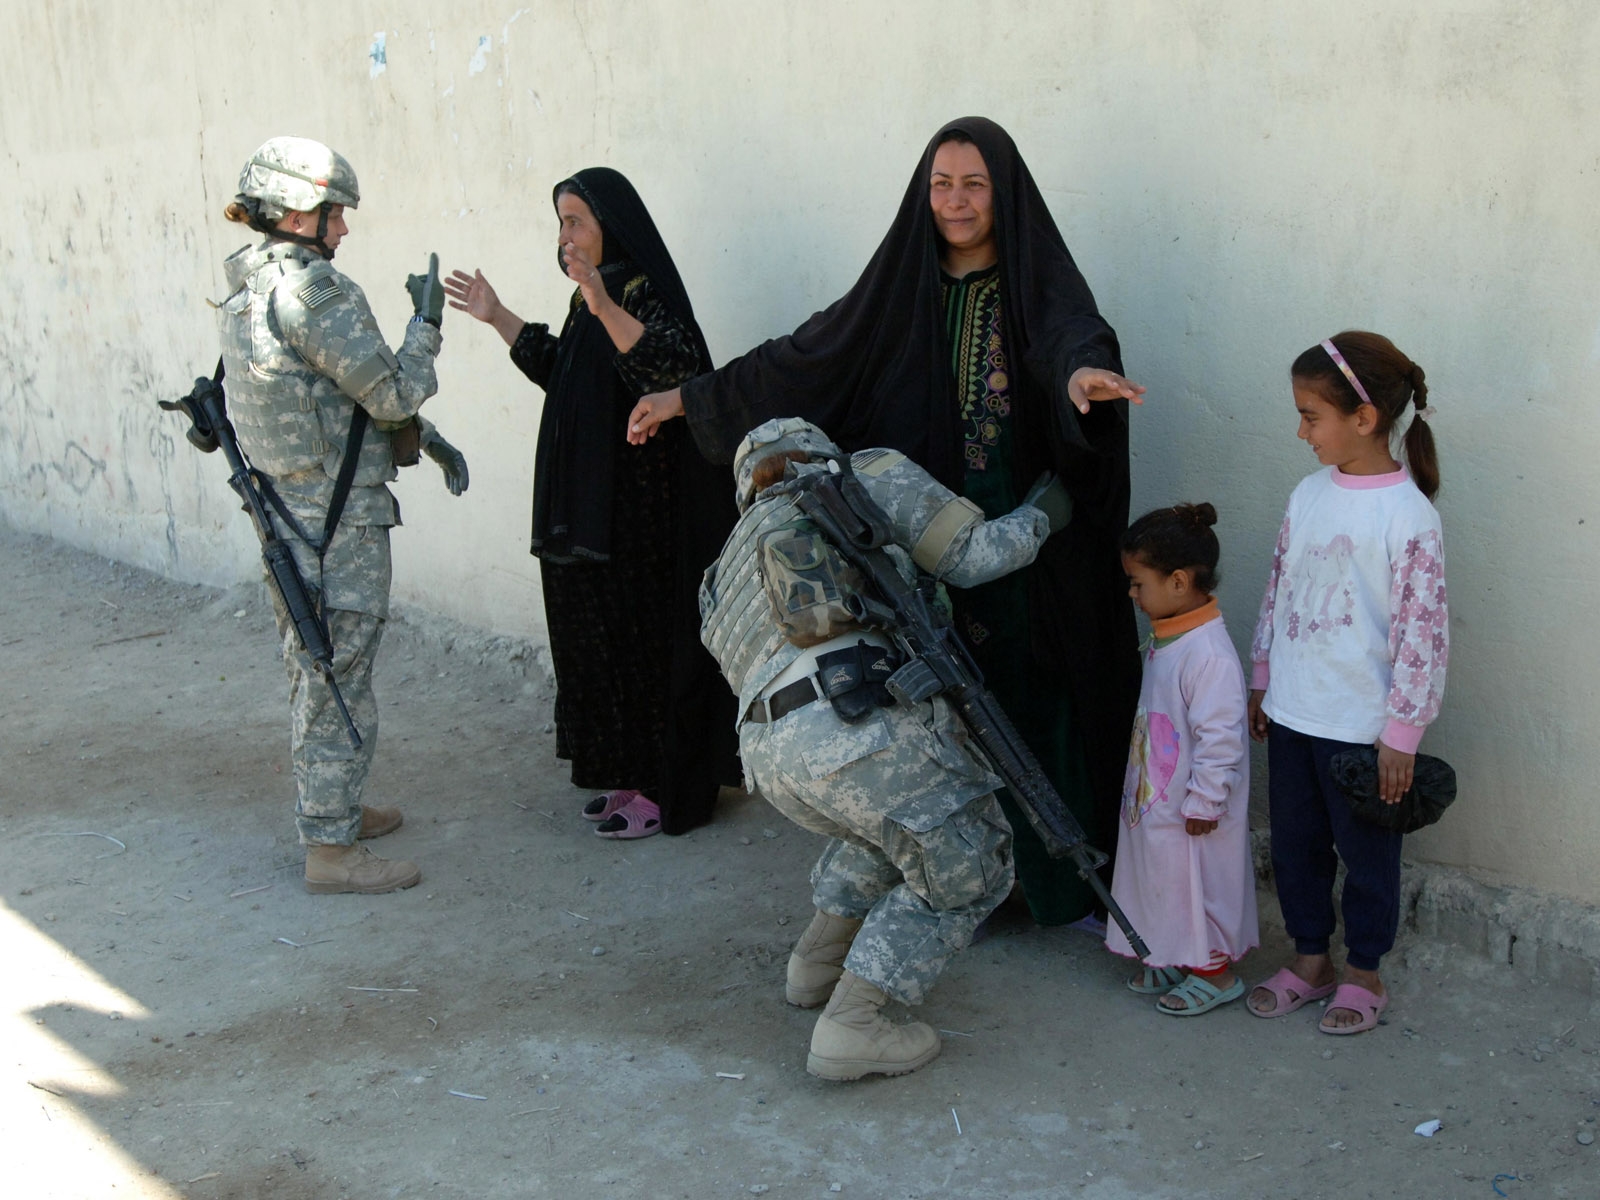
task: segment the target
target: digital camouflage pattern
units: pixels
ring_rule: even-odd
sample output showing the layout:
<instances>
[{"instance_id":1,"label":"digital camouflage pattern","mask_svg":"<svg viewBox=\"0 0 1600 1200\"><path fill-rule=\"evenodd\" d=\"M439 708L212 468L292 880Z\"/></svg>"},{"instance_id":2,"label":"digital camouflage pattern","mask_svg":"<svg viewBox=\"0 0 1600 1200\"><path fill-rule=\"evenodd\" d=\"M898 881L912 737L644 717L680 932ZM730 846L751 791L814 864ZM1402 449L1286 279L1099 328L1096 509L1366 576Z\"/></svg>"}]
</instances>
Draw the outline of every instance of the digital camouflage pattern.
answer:
<instances>
[{"instance_id":1,"label":"digital camouflage pattern","mask_svg":"<svg viewBox=\"0 0 1600 1200\"><path fill-rule=\"evenodd\" d=\"M410 420L438 387L433 360L442 345L439 331L425 322L409 322L398 354L385 344L362 290L309 247L271 240L236 252L224 264L230 292L219 313L229 413L243 450L299 516L314 517L319 528L339 470L355 405L358 401L374 422L363 439L344 519L359 524L397 524L396 504L385 485L397 476L388 430Z\"/></svg>"},{"instance_id":2,"label":"digital camouflage pattern","mask_svg":"<svg viewBox=\"0 0 1600 1200\"><path fill-rule=\"evenodd\" d=\"M335 677L363 741L359 750L352 747L326 681L314 668L275 590L271 589L290 689L291 751L297 794L296 820L302 843L353 845L360 822L360 798L377 743L379 713L370 675L384 628L384 616L368 604L340 605L340 599L382 597L386 609L391 570L389 528L341 523L318 573L315 555L297 539L291 539L302 575L314 595L320 588L325 601Z\"/></svg>"},{"instance_id":3,"label":"digital camouflage pattern","mask_svg":"<svg viewBox=\"0 0 1600 1200\"><path fill-rule=\"evenodd\" d=\"M856 725L843 724L826 701L816 701L771 724L747 723L741 727L740 754L767 801L796 824L832 839L812 872L813 900L818 910L863 920L844 967L906 1004L920 1003L952 955L969 944L975 927L1009 894L1013 881L1010 829L992 792L1002 784L967 740L964 728L941 697L910 710L891 705Z\"/></svg>"},{"instance_id":4,"label":"digital camouflage pattern","mask_svg":"<svg viewBox=\"0 0 1600 1200\"><path fill-rule=\"evenodd\" d=\"M978 923L1006 896L1013 882L1009 827L992 793L1001 784L942 696L916 706L879 708L859 724L845 724L827 701L817 700L770 723L740 719L741 755L751 781L771 803L797 824L833 839L812 872L814 900L820 910L864 921L844 966L906 1004L920 1002L951 955L968 944ZM904 570L911 570L909 551L932 562L941 578L970 587L1031 563L1049 530L1046 514L1027 505L991 522L953 502L958 498L915 464L892 451L870 450L851 457L860 481L889 516ZM794 523L799 515L790 484L781 483L755 495L701 584L702 637L739 694L742 715L783 670L805 653L786 638L760 579L761 538Z\"/></svg>"},{"instance_id":5,"label":"digital camouflage pattern","mask_svg":"<svg viewBox=\"0 0 1600 1200\"><path fill-rule=\"evenodd\" d=\"M328 623L336 679L364 743L353 750L326 682L313 668L273 590L290 692L292 757L298 794L297 822L303 843L352 844L359 828L361 795L377 740L378 710L371 683L372 666L388 612L391 570L389 530L400 518L387 484L397 476L389 430L410 421L438 387L433 362L442 342L437 328L422 322L410 323L398 354L386 347L362 290L309 247L271 240L232 254L224 265L231 294L219 308L229 414L242 448L308 535L320 537L343 457L355 406L359 402L372 420L363 436L351 489L335 536L322 558L275 515L304 582Z\"/></svg>"},{"instance_id":6,"label":"digital camouflage pattern","mask_svg":"<svg viewBox=\"0 0 1600 1200\"><path fill-rule=\"evenodd\" d=\"M866 583L860 571L826 540L810 519L802 518L761 535L759 543L759 570L774 617L787 638L797 646L810 647L861 627L858 617L861 611L860 594Z\"/></svg>"},{"instance_id":7,"label":"digital camouflage pattern","mask_svg":"<svg viewBox=\"0 0 1600 1200\"><path fill-rule=\"evenodd\" d=\"M270 139L257 149L240 173L238 195L261 201L261 215L269 220L278 220L288 211L312 212L325 202L355 208L360 204L359 185L353 168L347 159L320 142L300 137L282 136Z\"/></svg>"}]
</instances>

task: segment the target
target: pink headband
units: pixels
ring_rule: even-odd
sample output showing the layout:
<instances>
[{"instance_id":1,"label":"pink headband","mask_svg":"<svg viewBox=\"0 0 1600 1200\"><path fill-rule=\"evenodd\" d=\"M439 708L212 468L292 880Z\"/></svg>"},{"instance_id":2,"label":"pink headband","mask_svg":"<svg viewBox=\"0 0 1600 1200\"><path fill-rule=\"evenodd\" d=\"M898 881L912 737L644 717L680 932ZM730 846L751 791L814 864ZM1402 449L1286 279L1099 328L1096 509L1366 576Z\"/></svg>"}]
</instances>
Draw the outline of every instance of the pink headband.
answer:
<instances>
[{"instance_id":1,"label":"pink headband","mask_svg":"<svg viewBox=\"0 0 1600 1200\"><path fill-rule=\"evenodd\" d=\"M1365 404L1375 406L1353 370L1348 364L1340 352L1331 340L1323 340L1320 344L1352 386L1360 399Z\"/></svg>"}]
</instances>

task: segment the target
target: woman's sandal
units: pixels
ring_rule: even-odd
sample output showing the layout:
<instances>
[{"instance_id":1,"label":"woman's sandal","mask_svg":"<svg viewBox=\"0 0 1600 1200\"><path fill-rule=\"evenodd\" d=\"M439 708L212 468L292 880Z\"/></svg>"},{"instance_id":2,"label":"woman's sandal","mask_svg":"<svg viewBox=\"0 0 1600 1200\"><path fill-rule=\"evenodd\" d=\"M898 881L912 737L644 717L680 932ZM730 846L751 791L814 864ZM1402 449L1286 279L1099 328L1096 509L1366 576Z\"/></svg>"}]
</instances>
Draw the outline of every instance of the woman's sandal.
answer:
<instances>
[{"instance_id":1,"label":"woman's sandal","mask_svg":"<svg viewBox=\"0 0 1600 1200\"><path fill-rule=\"evenodd\" d=\"M619 840L627 840L648 837L661 831L660 811L658 805L640 793L635 793L632 799L614 812L596 828L595 832L598 837Z\"/></svg>"},{"instance_id":2,"label":"woman's sandal","mask_svg":"<svg viewBox=\"0 0 1600 1200\"><path fill-rule=\"evenodd\" d=\"M1318 1026L1320 1032L1334 1036L1353 1035L1373 1029L1379 1023L1379 1016L1388 1005L1388 995L1378 995L1359 985L1351 983L1345 983L1338 986L1327 1006L1323 1017ZM1361 1018L1356 1024L1334 1027L1326 1023L1328 1018L1337 1008L1357 1013Z\"/></svg>"},{"instance_id":3,"label":"woman's sandal","mask_svg":"<svg viewBox=\"0 0 1600 1200\"><path fill-rule=\"evenodd\" d=\"M1185 973L1181 968L1168 966L1154 967L1145 966L1140 974L1130 978L1126 985L1130 991L1143 995L1165 995L1184 981Z\"/></svg>"},{"instance_id":4,"label":"woman's sandal","mask_svg":"<svg viewBox=\"0 0 1600 1200\"><path fill-rule=\"evenodd\" d=\"M1271 992L1277 1003L1271 1011L1258 1011L1247 1003L1247 1007L1253 1016L1265 1019L1275 1018L1287 1015L1313 1001L1318 1000L1333 993L1336 985L1332 983L1314 987L1285 967L1268 979L1254 986Z\"/></svg>"},{"instance_id":5,"label":"woman's sandal","mask_svg":"<svg viewBox=\"0 0 1600 1200\"><path fill-rule=\"evenodd\" d=\"M583 808L582 815L584 819L594 822L604 822L641 793L631 789L623 789L604 793L590 800Z\"/></svg>"},{"instance_id":6,"label":"woman's sandal","mask_svg":"<svg viewBox=\"0 0 1600 1200\"><path fill-rule=\"evenodd\" d=\"M1191 973L1184 981L1167 993L1167 997L1176 997L1184 1002L1185 1008L1174 1008L1161 1001L1157 1001L1157 1010L1165 1014L1180 1017L1200 1015L1239 998L1245 994L1245 985L1241 979L1235 978L1233 984L1225 989L1219 989L1204 978Z\"/></svg>"}]
</instances>

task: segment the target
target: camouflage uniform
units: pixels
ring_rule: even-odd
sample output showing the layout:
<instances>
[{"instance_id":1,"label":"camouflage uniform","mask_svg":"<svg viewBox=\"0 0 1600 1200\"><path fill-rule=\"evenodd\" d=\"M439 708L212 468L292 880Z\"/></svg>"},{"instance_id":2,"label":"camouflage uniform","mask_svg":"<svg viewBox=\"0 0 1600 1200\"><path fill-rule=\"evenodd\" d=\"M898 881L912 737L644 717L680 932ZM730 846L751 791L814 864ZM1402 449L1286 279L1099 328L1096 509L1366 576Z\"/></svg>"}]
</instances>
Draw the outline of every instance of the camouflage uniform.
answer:
<instances>
[{"instance_id":1,"label":"camouflage uniform","mask_svg":"<svg viewBox=\"0 0 1600 1200\"><path fill-rule=\"evenodd\" d=\"M1012 887L1011 832L993 793L1001 784L945 699L879 708L859 724L847 724L820 698L770 722L759 719L765 698L808 666L804 652L782 635L758 575L758 543L763 534L796 520L800 510L781 482L754 497L701 586L702 636L740 696L740 753L756 788L794 823L832 838L811 874L815 907L834 916L864 919L843 966L905 1004L920 1002L952 954L968 945L975 928ZM1045 513L1027 505L992 521L896 451L866 450L851 457L857 476L890 518L897 560L909 579L915 565L958 586L971 586L1029 564L1050 530Z\"/></svg>"},{"instance_id":2,"label":"camouflage uniform","mask_svg":"<svg viewBox=\"0 0 1600 1200\"><path fill-rule=\"evenodd\" d=\"M292 623L273 593L290 689L293 762L298 791L297 822L303 843L345 845L355 842L361 816L360 797L376 742L378 713L369 675L388 611L390 573L389 527L399 523L398 505L386 485L397 476L390 431L407 423L438 387L433 362L442 342L437 327L413 319L397 353L384 343L362 290L310 247L272 240L237 252L224 263L230 294L219 310L230 413L241 446L307 535L320 537L357 402L372 419L363 438L351 489L335 535L323 558L278 520L308 588L320 601L332 639L335 675L364 743L352 750L330 691L299 645Z\"/></svg>"}]
</instances>

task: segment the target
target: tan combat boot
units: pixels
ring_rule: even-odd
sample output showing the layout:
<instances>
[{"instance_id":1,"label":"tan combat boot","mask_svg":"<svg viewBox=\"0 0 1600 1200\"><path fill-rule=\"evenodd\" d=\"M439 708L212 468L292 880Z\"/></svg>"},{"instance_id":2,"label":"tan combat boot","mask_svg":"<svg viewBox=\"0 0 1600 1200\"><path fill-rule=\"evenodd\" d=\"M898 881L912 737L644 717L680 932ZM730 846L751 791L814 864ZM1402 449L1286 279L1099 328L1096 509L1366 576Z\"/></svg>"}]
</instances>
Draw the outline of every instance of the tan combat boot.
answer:
<instances>
[{"instance_id":1,"label":"tan combat boot","mask_svg":"<svg viewBox=\"0 0 1600 1200\"><path fill-rule=\"evenodd\" d=\"M421 880L420 868L413 862L381 859L363 846L311 845L306 848L305 887L308 892L319 894L350 893L377 894L412 887Z\"/></svg>"},{"instance_id":2,"label":"tan combat boot","mask_svg":"<svg viewBox=\"0 0 1600 1200\"><path fill-rule=\"evenodd\" d=\"M362 840L380 837L392 832L403 824L403 817L399 808L362 805L361 821L357 837Z\"/></svg>"},{"instance_id":3,"label":"tan combat boot","mask_svg":"<svg viewBox=\"0 0 1600 1200\"><path fill-rule=\"evenodd\" d=\"M896 1026L883 1019L878 1009L888 1000L884 992L849 971L843 972L828 1004L814 1027L806 1068L811 1075L830 1080L854 1080L871 1073L898 1075L913 1071L936 1058L942 1047L934 1028L918 1021Z\"/></svg>"},{"instance_id":4,"label":"tan combat boot","mask_svg":"<svg viewBox=\"0 0 1600 1200\"><path fill-rule=\"evenodd\" d=\"M795 945L787 966L785 997L789 1004L803 1008L813 1008L825 1003L832 994L843 971L843 963L862 921L818 911Z\"/></svg>"}]
</instances>

